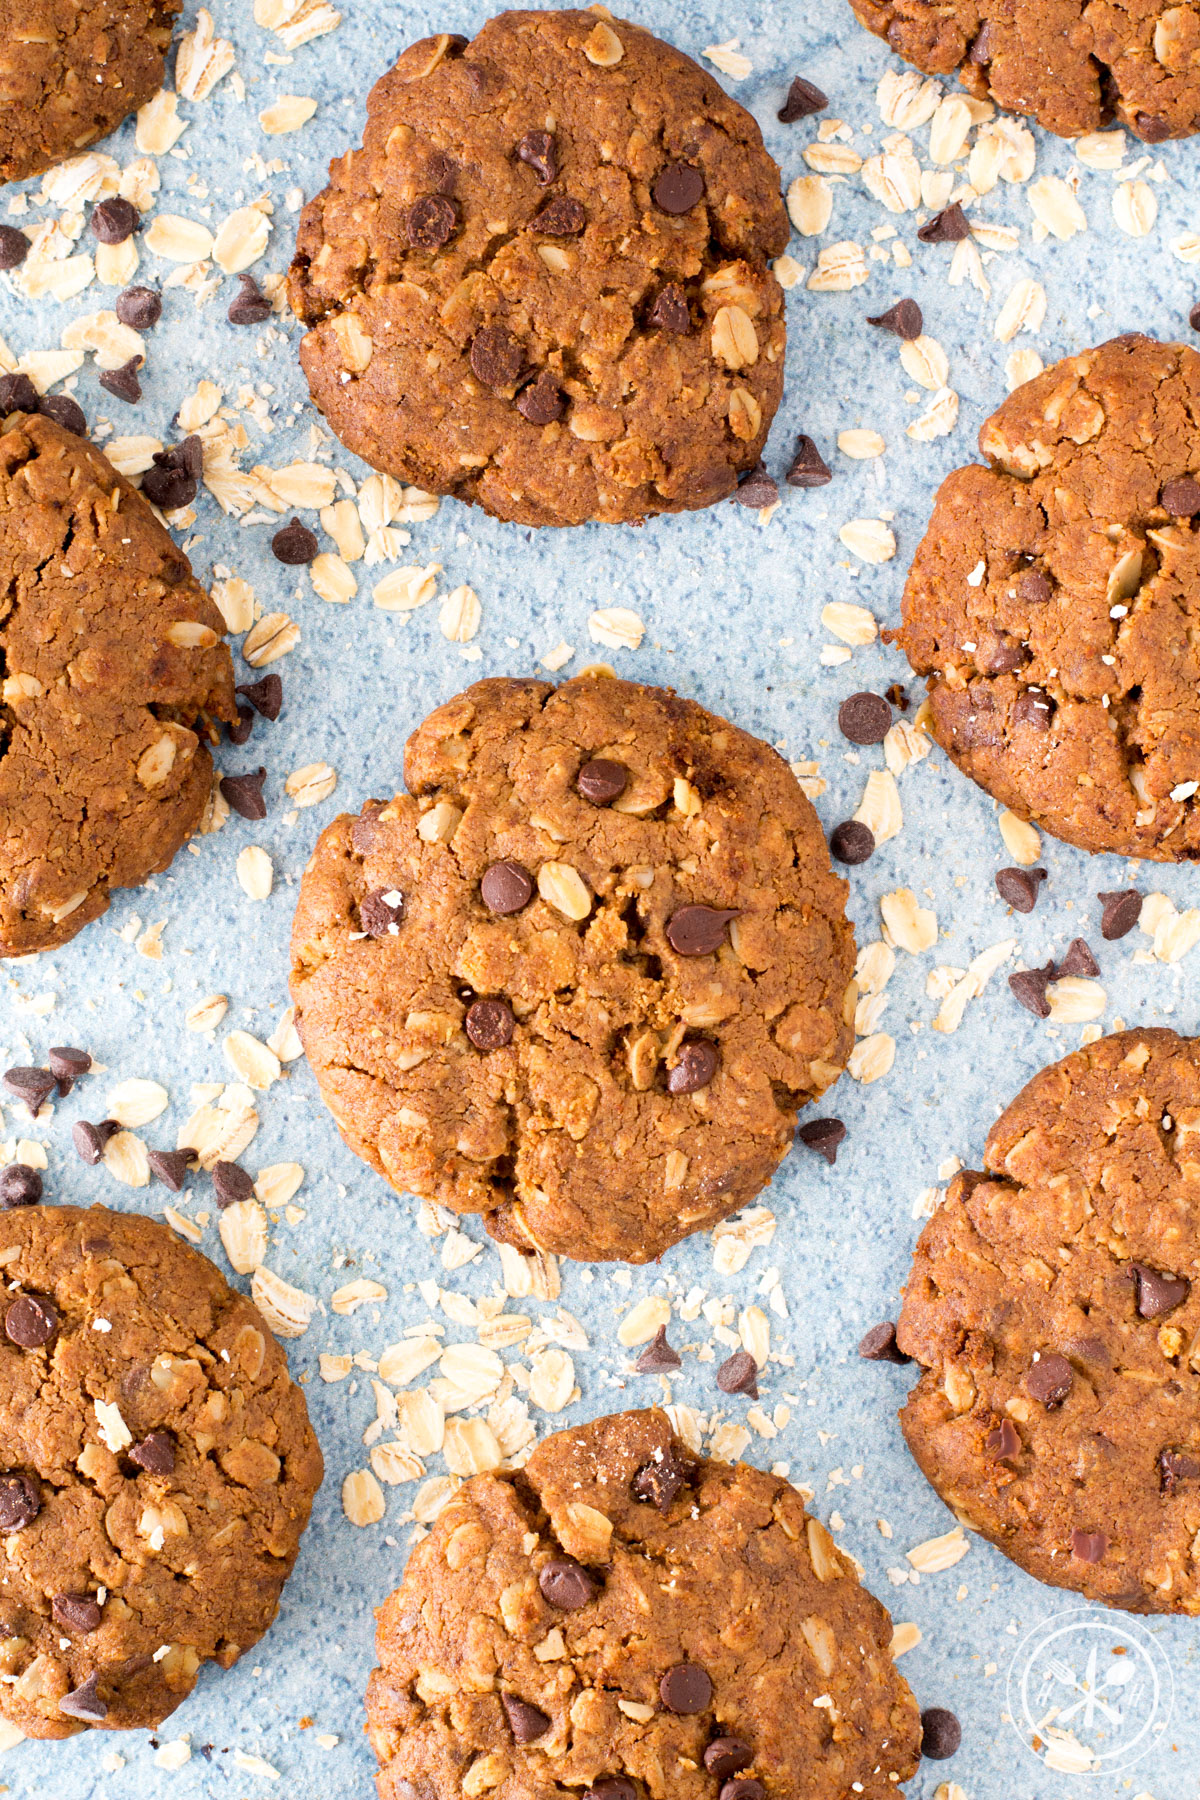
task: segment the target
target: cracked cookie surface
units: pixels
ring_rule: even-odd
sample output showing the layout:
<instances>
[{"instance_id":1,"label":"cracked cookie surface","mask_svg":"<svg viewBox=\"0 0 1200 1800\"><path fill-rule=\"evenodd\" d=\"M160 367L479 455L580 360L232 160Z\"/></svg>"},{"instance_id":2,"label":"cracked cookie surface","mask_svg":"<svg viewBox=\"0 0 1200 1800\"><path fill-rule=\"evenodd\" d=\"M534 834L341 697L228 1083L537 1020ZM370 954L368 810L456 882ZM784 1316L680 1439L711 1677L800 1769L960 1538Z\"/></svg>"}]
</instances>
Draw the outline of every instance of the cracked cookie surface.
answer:
<instances>
[{"instance_id":1,"label":"cracked cookie surface","mask_svg":"<svg viewBox=\"0 0 1200 1800\"><path fill-rule=\"evenodd\" d=\"M61 945L107 909L112 888L135 886L165 867L200 822L211 789L212 761L200 735L214 718L235 720L232 665L219 612L192 574L189 563L143 499L92 446L42 416L12 415L0 431L0 956L20 955Z\"/></svg>"},{"instance_id":2,"label":"cracked cookie surface","mask_svg":"<svg viewBox=\"0 0 1200 1800\"><path fill-rule=\"evenodd\" d=\"M1166 0L849 0L860 21L909 62L930 75L957 73L970 94L1013 112L1030 115L1049 131L1069 137L1095 131L1115 120L1149 144L1194 134L1200 126L1200 19L1193 7Z\"/></svg>"},{"instance_id":3,"label":"cracked cookie surface","mask_svg":"<svg viewBox=\"0 0 1200 1800\"><path fill-rule=\"evenodd\" d=\"M988 1133L984 1173L962 1172L920 1238L897 1332L900 1347L925 1367L901 1415L906 1441L928 1479L960 1518L1038 1579L1133 1611L1200 1613L1200 1041L1153 1029L1121 1032L1078 1051L1034 1076Z\"/></svg>"},{"instance_id":4,"label":"cracked cookie surface","mask_svg":"<svg viewBox=\"0 0 1200 1800\"><path fill-rule=\"evenodd\" d=\"M34 1737L62 1737L83 1727L155 1727L187 1696L206 1660L228 1667L271 1625L321 1478L321 1458L301 1393L289 1378L285 1357L253 1303L230 1288L218 1270L157 1220L95 1208L37 1206L0 1213L0 1257L5 1283L0 1351L0 1529L6 1562L0 1600L0 1714Z\"/></svg>"},{"instance_id":5,"label":"cracked cookie surface","mask_svg":"<svg viewBox=\"0 0 1200 1800\"><path fill-rule=\"evenodd\" d=\"M37 174L104 137L159 90L174 23L182 9L182 0L0 0L0 180L13 181Z\"/></svg>"},{"instance_id":6,"label":"cracked cookie surface","mask_svg":"<svg viewBox=\"0 0 1200 1800\"><path fill-rule=\"evenodd\" d=\"M916 1771L921 1733L916 1704L890 1656L891 1622L787 1482L746 1465L720 1463L690 1454L659 1410L611 1416L543 1440L521 1472L473 1477L461 1488L411 1555L403 1584L378 1613L377 1668L367 1689L368 1732L380 1761L380 1800L449 1800L488 1792L500 1800L543 1800L580 1791L614 1800L707 1800L805 1796L807 1800L882 1799Z\"/></svg>"},{"instance_id":7,"label":"cracked cookie surface","mask_svg":"<svg viewBox=\"0 0 1200 1800\"><path fill-rule=\"evenodd\" d=\"M1169 862L1200 859L1200 510L1200 355L1189 348L1131 335L1065 360L1018 389L983 427L978 442L990 466L968 465L946 478L907 580L899 642L916 672L927 676L934 734L960 769L1011 810L1080 848Z\"/></svg>"},{"instance_id":8,"label":"cracked cookie surface","mask_svg":"<svg viewBox=\"0 0 1200 1800\"><path fill-rule=\"evenodd\" d=\"M288 293L307 331L300 354L314 400L344 443L374 466L427 490L475 502L497 517L536 526L638 520L650 514L703 507L728 495L759 458L782 392L785 328L781 290L767 264L789 241L777 170L754 119L689 58L638 27L588 11L502 13L469 42L443 35L413 45L371 91L363 147L331 164L330 185L304 210Z\"/></svg>"},{"instance_id":9,"label":"cracked cookie surface","mask_svg":"<svg viewBox=\"0 0 1200 1800\"><path fill-rule=\"evenodd\" d=\"M798 1110L838 1078L852 1046L854 940L844 912L846 884L833 874L818 819L785 762L764 743L676 695L598 674L554 686L534 680L485 680L433 713L407 742L407 794L338 819L323 833L302 884L292 938L292 992L307 1056L346 1142L396 1186L462 1213L481 1212L495 1237L588 1260L646 1261L746 1204L765 1184L790 1145Z\"/></svg>"}]
</instances>

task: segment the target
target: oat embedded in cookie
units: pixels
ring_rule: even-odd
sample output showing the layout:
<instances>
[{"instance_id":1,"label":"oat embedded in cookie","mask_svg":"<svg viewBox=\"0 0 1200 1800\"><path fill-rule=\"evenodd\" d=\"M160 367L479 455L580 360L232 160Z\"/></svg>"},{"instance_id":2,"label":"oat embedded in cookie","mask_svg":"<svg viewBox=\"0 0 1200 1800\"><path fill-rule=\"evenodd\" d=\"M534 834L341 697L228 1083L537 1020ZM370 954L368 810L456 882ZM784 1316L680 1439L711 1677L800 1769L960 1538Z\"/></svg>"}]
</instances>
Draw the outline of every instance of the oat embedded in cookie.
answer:
<instances>
[{"instance_id":1,"label":"oat embedded in cookie","mask_svg":"<svg viewBox=\"0 0 1200 1800\"><path fill-rule=\"evenodd\" d=\"M456 1800L465 1793L547 1800L567 1792L614 1800L669 1793L682 1800L761 1800L765 1794L804 1795L807 1800L884 1800L917 1770L922 1732L916 1705L890 1654L891 1622L787 1482L758 1470L692 1456L659 1410L611 1416L545 1439L519 1473L475 1476L458 1491L411 1557L402 1587L380 1609L376 1668L367 1691L368 1735L379 1759L381 1800Z\"/></svg>"},{"instance_id":2,"label":"oat embedded in cookie","mask_svg":"<svg viewBox=\"0 0 1200 1800\"><path fill-rule=\"evenodd\" d=\"M782 293L767 263L785 249L790 232L775 166L753 118L688 57L632 24L571 10L502 13L470 41L445 35L414 44L371 92L363 146L332 164L329 185L304 211L289 286L291 304L308 329L300 354L314 399L344 443L374 466L424 489L475 502L497 517L537 526L625 520L705 506L734 492L739 474L756 466L782 392L785 331Z\"/></svg>"},{"instance_id":3,"label":"oat embedded in cookie","mask_svg":"<svg viewBox=\"0 0 1200 1800\"><path fill-rule=\"evenodd\" d=\"M43 416L14 415L0 423L0 812L0 958L60 946L107 909L112 889L136 885L165 867L199 823L211 788L212 762L204 741L214 719L236 720L231 664L221 615L192 575L189 563L141 497L95 448Z\"/></svg>"},{"instance_id":4,"label":"oat embedded in cookie","mask_svg":"<svg viewBox=\"0 0 1200 1800\"><path fill-rule=\"evenodd\" d=\"M1068 138L1095 131L1116 120L1148 144L1191 135L1200 127L1200 18L1192 7L1165 0L849 0L860 21L908 61L930 75L957 73L970 94L1010 111L1032 116L1048 130Z\"/></svg>"},{"instance_id":5,"label":"oat embedded in cookie","mask_svg":"<svg viewBox=\"0 0 1200 1800\"><path fill-rule=\"evenodd\" d=\"M0 1258L7 1288L0 1305L0 1533L6 1574L0 1588L0 1715L34 1738L60 1738L83 1727L154 1728L186 1698L207 1660L229 1668L273 1621L322 1474L321 1458L300 1391L290 1380L284 1355L252 1302L230 1288L217 1269L156 1219L92 1208L33 1206L0 1213Z\"/></svg>"},{"instance_id":6,"label":"oat embedded in cookie","mask_svg":"<svg viewBox=\"0 0 1200 1800\"><path fill-rule=\"evenodd\" d=\"M980 447L988 462L958 469L944 481L908 578L899 642L916 672L928 676L933 732L959 768L1019 816L1084 849L1163 861L1200 859L1200 568L1200 354L1187 347L1130 335L1063 361L1016 390L980 431Z\"/></svg>"},{"instance_id":7,"label":"oat embedded in cookie","mask_svg":"<svg viewBox=\"0 0 1200 1800\"><path fill-rule=\"evenodd\" d=\"M407 742L407 794L338 819L323 833L302 885L292 937L292 988L299 1031L324 1096L348 1144L400 1189L485 1218L490 1232L517 1245L593 1260L647 1261L687 1234L710 1227L758 1194L790 1145L798 1111L838 1079L852 1044L854 941L817 817L778 753L687 699L604 676L584 676L558 687L532 680L485 680L432 714Z\"/></svg>"},{"instance_id":8,"label":"oat embedded in cookie","mask_svg":"<svg viewBox=\"0 0 1200 1800\"><path fill-rule=\"evenodd\" d=\"M1038 1579L1132 1611L1200 1614L1200 1041L1141 1028L1105 1038L1043 1070L1019 1094L988 1134L984 1172L962 1172L919 1240L897 1335L900 1348L925 1366L900 1417L908 1444L928 1479L960 1518Z\"/></svg>"}]
</instances>

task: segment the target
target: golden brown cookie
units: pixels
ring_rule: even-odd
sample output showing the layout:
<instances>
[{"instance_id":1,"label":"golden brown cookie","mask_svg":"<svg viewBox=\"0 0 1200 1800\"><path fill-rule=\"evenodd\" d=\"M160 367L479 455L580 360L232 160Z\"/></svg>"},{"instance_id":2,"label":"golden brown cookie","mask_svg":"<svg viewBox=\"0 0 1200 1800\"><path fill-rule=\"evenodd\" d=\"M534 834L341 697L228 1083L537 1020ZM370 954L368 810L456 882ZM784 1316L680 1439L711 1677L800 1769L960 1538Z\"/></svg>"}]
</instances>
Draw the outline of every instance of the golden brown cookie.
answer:
<instances>
[{"instance_id":1,"label":"golden brown cookie","mask_svg":"<svg viewBox=\"0 0 1200 1800\"><path fill-rule=\"evenodd\" d=\"M252 1303L231 1289L217 1269L156 1219L92 1208L32 1206L0 1212L0 1256L6 1285L0 1337L0 1531L6 1576L0 1587L0 1714L32 1737L59 1738L83 1728L156 1727L189 1694L204 1661L230 1667L271 1625L322 1475L321 1457L299 1389L289 1379L285 1356Z\"/></svg>"},{"instance_id":2,"label":"golden brown cookie","mask_svg":"<svg viewBox=\"0 0 1200 1800\"><path fill-rule=\"evenodd\" d=\"M497 517L538 526L624 520L706 506L732 493L739 474L757 464L782 392L785 329L781 290L767 264L789 241L777 170L753 118L687 56L623 20L571 10L502 13L470 41L444 34L413 45L371 92L363 146L331 164L330 184L304 211L289 286L291 305L309 330L300 351L314 400L345 444L376 467L424 489L478 503Z\"/></svg>"},{"instance_id":3,"label":"golden brown cookie","mask_svg":"<svg viewBox=\"0 0 1200 1800\"><path fill-rule=\"evenodd\" d=\"M1200 353L1131 335L1063 361L1016 390L980 431L980 447L989 464L959 468L945 480L907 581L899 642L917 672L928 676L933 730L958 767L1013 811L1078 847L1164 861L1195 861L1200 852L1200 525Z\"/></svg>"},{"instance_id":4,"label":"golden brown cookie","mask_svg":"<svg viewBox=\"0 0 1200 1800\"><path fill-rule=\"evenodd\" d=\"M107 909L112 889L136 885L165 867L199 823L211 786L212 762L203 740L215 719L235 720L232 665L221 616L147 503L95 448L45 417L15 414L0 422L0 954L19 955L60 945Z\"/></svg>"},{"instance_id":5,"label":"golden brown cookie","mask_svg":"<svg viewBox=\"0 0 1200 1800\"><path fill-rule=\"evenodd\" d=\"M925 1366L901 1416L907 1442L928 1479L962 1520L1041 1581L1134 1611L1200 1613L1200 1040L1157 1029L1137 1029L1102 1039L1038 1073L1005 1111L986 1139L985 1173L962 1172L920 1238L897 1332L899 1347Z\"/></svg>"},{"instance_id":6,"label":"golden brown cookie","mask_svg":"<svg viewBox=\"0 0 1200 1800\"><path fill-rule=\"evenodd\" d=\"M916 1771L921 1733L916 1704L890 1656L891 1622L788 1483L755 1469L692 1457L659 1410L611 1416L545 1439L520 1473L476 1476L459 1490L411 1557L403 1584L379 1612L378 1655L367 1698L369 1736L380 1762L380 1800L449 1800L482 1792L503 1800L551 1800L567 1791L598 1800L668 1794L682 1800L765 1800L766 1795L822 1800L883 1800Z\"/></svg>"},{"instance_id":7,"label":"golden brown cookie","mask_svg":"<svg viewBox=\"0 0 1200 1800\"><path fill-rule=\"evenodd\" d=\"M908 61L929 74L956 73L974 97L1032 117L1049 130L1067 138L1094 131L1116 120L1149 144L1194 134L1200 126L1200 17L1192 7L1169 0L849 0L860 21Z\"/></svg>"},{"instance_id":8,"label":"golden brown cookie","mask_svg":"<svg viewBox=\"0 0 1200 1800\"><path fill-rule=\"evenodd\" d=\"M15 181L38 173L104 137L157 92L163 79L165 57L183 0L0 0L0 181Z\"/></svg>"},{"instance_id":9,"label":"golden brown cookie","mask_svg":"<svg viewBox=\"0 0 1200 1800\"><path fill-rule=\"evenodd\" d=\"M673 693L595 675L554 686L534 680L485 680L432 714L406 744L407 794L338 819L323 833L301 887L292 940L292 988L301 1040L346 1143L401 1189L484 1218L493 1236L582 1259L647 1261L687 1234L709 1227L755 1197L789 1147L798 1110L838 1078L852 1045L854 940L817 818L785 762L765 744Z\"/></svg>"}]
</instances>

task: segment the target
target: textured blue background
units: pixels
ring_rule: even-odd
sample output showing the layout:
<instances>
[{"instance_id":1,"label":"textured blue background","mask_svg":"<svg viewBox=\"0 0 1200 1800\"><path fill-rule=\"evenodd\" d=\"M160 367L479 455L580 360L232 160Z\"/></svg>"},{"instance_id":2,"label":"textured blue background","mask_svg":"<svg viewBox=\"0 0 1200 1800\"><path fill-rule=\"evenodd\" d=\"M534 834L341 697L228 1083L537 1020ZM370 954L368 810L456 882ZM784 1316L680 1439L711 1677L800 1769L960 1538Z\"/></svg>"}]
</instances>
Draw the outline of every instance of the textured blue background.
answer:
<instances>
[{"instance_id":1,"label":"textured blue background","mask_svg":"<svg viewBox=\"0 0 1200 1800\"><path fill-rule=\"evenodd\" d=\"M1033 245L1025 190L1001 185L977 216L1022 226L1022 250L989 264L992 298L945 285L950 249L917 246L912 213L893 221L915 254L911 272L872 262L868 286L846 295L789 293L788 394L767 457L781 476L797 431L811 432L836 470L833 486L785 498L767 529L739 507L625 528L530 535L449 503L413 533L411 561L444 563L441 591L469 582L484 604L477 664L441 637L432 605L403 622L371 607L368 569L349 608L327 606L269 556L269 526L238 526L202 492L193 560L202 579L225 563L302 624L301 644L283 663L285 715L221 759L234 771L267 762L270 817L257 827L236 819L56 956L0 972L0 1047L7 1062L40 1059L49 1043L85 1043L108 1068L59 1107L48 1134L52 1197L157 1209L164 1189L129 1190L74 1160L68 1130L118 1078L149 1075L170 1088L172 1109L142 1133L150 1144L173 1144L192 1082L228 1079L219 1039L234 1024L266 1037L283 1004L293 892L317 830L336 813L400 783L403 739L428 709L482 674L525 673L562 637L578 649L571 670L602 656L633 677L675 686L799 757L818 757L829 787L816 804L827 829L853 811L878 750L848 758L834 719L846 693L906 678L901 658L876 644L839 669L819 666L822 605L845 597L895 623L904 574L942 474L973 454L976 428L1004 395L1004 357L990 325L1017 276L1035 274L1050 295L1038 349L1047 361L1129 328L1179 336L1197 285L1166 244L1196 221L1200 147L1166 144L1157 231L1138 243L1113 227L1110 176L1084 173L1080 194L1091 228L1067 244ZM788 1431L749 1453L812 1484L821 1517L837 1508L872 1588L925 1635L902 1665L922 1704L948 1704L964 1721L964 1747L953 1763L926 1766L908 1790L923 1800L951 1778L974 1800L1149 1794L1171 1800L1198 1793L1196 1693L1200 1624L1182 1619L1150 1623L1176 1674L1175 1718L1134 1770L1075 1778L1040 1769L1006 1723L1005 1677L1024 1632L1077 1604L1029 1580L977 1540L957 1569L893 1590L884 1571L952 1522L905 1453L895 1418L906 1376L856 1358L858 1335L894 1308L917 1229L911 1203L949 1154L977 1163L988 1125L1026 1077L1079 1042L1079 1026L1054 1031L1015 1007L1001 972L951 1038L929 1033L925 974L934 961L958 964L1011 932L1032 965L1084 934L1099 948L1097 891L1127 884L1127 865L1044 841L1049 882L1034 916L1008 921L990 879L1008 861L989 801L934 756L900 778L907 825L850 883L861 943L878 936L878 896L905 884L936 909L943 940L922 958L900 952L883 1023L899 1046L892 1074L867 1089L844 1078L830 1104L850 1128L836 1170L798 1151L765 1197L780 1217L776 1241L729 1282L714 1276L707 1242L682 1247L623 1287L609 1271L564 1270L562 1303L588 1326L593 1348L574 1357L583 1399L555 1425L651 1398L614 1336L631 1300L665 1282L751 1300L763 1268L780 1266L791 1320L772 1319L773 1343L796 1361L766 1374L763 1403L799 1396ZM193 1760L167 1775L145 1737L91 1734L64 1745L22 1745L0 1759L0 1784L32 1800L150 1795L368 1795L374 1761L362 1736L362 1689L372 1661L372 1609L401 1575L412 1488L388 1489L389 1521L357 1531L341 1513L341 1477L366 1461L360 1436L375 1412L367 1379L326 1388L315 1375L318 1350L379 1349L428 1313L412 1282L441 1272L413 1211L344 1151L302 1062L266 1096L248 1168L292 1158L306 1165L305 1224L272 1232L270 1266L323 1298L357 1272L381 1278L390 1298L347 1319L322 1314L289 1354L306 1387L329 1473L276 1627L231 1674L209 1671L161 1736L191 1738ZM164 157L158 209L217 220L262 189L242 160L253 147L288 164L268 185L278 204L271 244L255 273L286 267L294 224L283 194L320 187L328 157L358 139L368 86L407 42L437 29L473 33L489 10L474 0L428 5L348 0L342 27L272 68L247 0L215 0L217 30L236 42L247 102L225 80L202 106L181 102L187 159ZM890 58L836 0L813 5L645 0L637 17L691 53L738 36L755 73L730 86L755 113L789 181L816 126L782 127L774 117L792 73L818 81L865 154L884 137L873 95ZM259 363L253 333L226 326L231 279L204 311L177 290L149 343L144 402L134 413L99 391L90 365L77 386L88 416L171 438L171 415L202 375L233 393L245 379L271 381L277 430L246 459L280 466L306 453L311 412L290 342ZM897 344L862 321L909 292L948 353L963 412L955 433L930 445L911 443ZM1141 934L1102 949L1106 1020L1195 1025L1200 949L1179 966L1135 964ZM0 331L16 352L53 345L68 319L112 301L96 286L67 306L28 305L0 283ZM897 560L851 576L837 527L894 508ZM635 607L648 627L639 652L607 652L588 643L588 613L612 603ZM286 825L283 776L322 757L340 774L334 797ZM886 215L854 179L836 187L834 223L818 243L869 236ZM256 113L284 92L316 96L319 115L300 135L264 141ZM237 851L252 841L271 851L277 884L267 904L250 903L233 877ZM182 1030L184 1010L213 989L231 997L215 1046ZM168 919L163 963L147 962L115 934L133 916ZM852 462L835 452L836 433L859 424L882 432L889 446L882 463ZM688 1361L675 1397L705 1410L715 1403L712 1368ZM1195 874L1146 868L1140 882L1186 904ZM489 1292L499 1270L491 1250L445 1285ZM1071 149L1038 133L1038 173L1067 173ZM263 1756L283 1773L275 1784L235 1767L234 1748ZM55 994L48 1018L19 1013L20 996ZM827 1492L827 1471L862 1464L862 1477ZM131 125L104 146L125 163L134 153ZM794 239L791 252L810 270L818 244ZM188 1208L215 1210L201 1178ZM169 272L144 252L141 280ZM225 1266L213 1225L203 1246Z\"/></svg>"}]
</instances>

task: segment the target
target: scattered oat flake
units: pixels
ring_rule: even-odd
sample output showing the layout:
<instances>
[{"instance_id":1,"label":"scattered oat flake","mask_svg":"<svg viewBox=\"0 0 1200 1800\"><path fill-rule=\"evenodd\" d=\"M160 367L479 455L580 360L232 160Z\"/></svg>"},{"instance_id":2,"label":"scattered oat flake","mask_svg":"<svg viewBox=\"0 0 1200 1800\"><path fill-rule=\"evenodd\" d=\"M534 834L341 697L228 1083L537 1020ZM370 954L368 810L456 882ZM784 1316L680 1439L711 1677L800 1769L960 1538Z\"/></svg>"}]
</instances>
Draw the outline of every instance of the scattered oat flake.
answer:
<instances>
[{"instance_id":1,"label":"scattered oat flake","mask_svg":"<svg viewBox=\"0 0 1200 1800\"><path fill-rule=\"evenodd\" d=\"M334 790L337 784L337 773L327 763L317 762L293 771L286 779L285 788L298 807L308 807L324 801Z\"/></svg>"},{"instance_id":2,"label":"scattered oat flake","mask_svg":"<svg viewBox=\"0 0 1200 1800\"><path fill-rule=\"evenodd\" d=\"M375 1280L360 1278L342 1286L333 1293L330 1300L331 1308L335 1313L348 1316L364 1304L386 1301L388 1289Z\"/></svg>"},{"instance_id":3,"label":"scattered oat flake","mask_svg":"<svg viewBox=\"0 0 1200 1800\"><path fill-rule=\"evenodd\" d=\"M273 866L268 852L260 846L247 846L239 853L236 864L236 873L239 884L250 899L256 901L265 901L272 892L274 877Z\"/></svg>"},{"instance_id":4,"label":"scattered oat flake","mask_svg":"<svg viewBox=\"0 0 1200 1800\"><path fill-rule=\"evenodd\" d=\"M878 635L878 624L868 609L852 603L839 601L828 603L822 610L821 618L823 626L843 642L856 647L864 646L874 642Z\"/></svg>"},{"instance_id":5,"label":"scattered oat flake","mask_svg":"<svg viewBox=\"0 0 1200 1800\"><path fill-rule=\"evenodd\" d=\"M1030 278L1024 278L1016 283L1003 305L993 327L995 340L1007 344L1023 330L1036 334L1043 324L1047 305L1047 296L1041 284Z\"/></svg>"},{"instance_id":6,"label":"scattered oat flake","mask_svg":"<svg viewBox=\"0 0 1200 1800\"><path fill-rule=\"evenodd\" d=\"M850 521L839 529L839 539L847 549L861 561L871 564L881 564L893 558L896 552L896 540L890 528L881 520L864 518Z\"/></svg>"},{"instance_id":7,"label":"scattered oat flake","mask_svg":"<svg viewBox=\"0 0 1200 1800\"><path fill-rule=\"evenodd\" d=\"M260 127L267 135L281 135L301 129L317 112L317 100L307 97L285 95L278 98L258 115Z\"/></svg>"},{"instance_id":8,"label":"scattered oat flake","mask_svg":"<svg viewBox=\"0 0 1200 1800\"><path fill-rule=\"evenodd\" d=\"M256 24L275 33L286 50L292 51L335 29L341 23L341 15L323 0L254 0L254 18Z\"/></svg>"},{"instance_id":9,"label":"scattered oat flake","mask_svg":"<svg viewBox=\"0 0 1200 1800\"><path fill-rule=\"evenodd\" d=\"M270 1328L277 1336L291 1338L302 1336L308 1330L316 1305L315 1297L291 1285L264 1265L253 1271L252 1297Z\"/></svg>"},{"instance_id":10,"label":"scattered oat flake","mask_svg":"<svg viewBox=\"0 0 1200 1800\"><path fill-rule=\"evenodd\" d=\"M372 590L374 603L379 608L390 611L413 611L433 599L437 588L437 577L443 566L439 564L431 564L426 567L410 566L396 569L382 579Z\"/></svg>"},{"instance_id":11,"label":"scattered oat flake","mask_svg":"<svg viewBox=\"0 0 1200 1800\"><path fill-rule=\"evenodd\" d=\"M753 72L753 64L740 50L740 39L734 38L723 44L710 46L703 50L703 56L729 77L736 80L744 79Z\"/></svg>"},{"instance_id":12,"label":"scattered oat flake","mask_svg":"<svg viewBox=\"0 0 1200 1800\"><path fill-rule=\"evenodd\" d=\"M636 652L642 641L646 627L639 615L630 609L621 607L611 607L597 610L590 615L588 622L589 634L593 641L612 649L626 649Z\"/></svg>"},{"instance_id":13,"label":"scattered oat flake","mask_svg":"<svg viewBox=\"0 0 1200 1800\"><path fill-rule=\"evenodd\" d=\"M806 284L810 292L846 292L864 284L868 278L868 269L862 246L850 239L823 249L819 253L817 266Z\"/></svg>"},{"instance_id":14,"label":"scattered oat flake","mask_svg":"<svg viewBox=\"0 0 1200 1800\"><path fill-rule=\"evenodd\" d=\"M281 1077L281 1068L279 1060L273 1051L245 1030L234 1030L226 1036L223 1046L225 1058L236 1075L254 1089L265 1090Z\"/></svg>"},{"instance_id":15,"label":"scattered oat flake","mask_svg":"<svg viewBox=\"0 0 1200 1800\"><path fill-rule=\"evenodd\" d=\"M274 1780L280 1778L280 1771L259 1756L236 1749L233 1752L233 1760L236 1766L244 1772L257 1775L264 1778Z\"/></svg>"},{"instance_id":16,"label":"scattered oat flake","mask_svg":"<svg viewBox=\"0 0 1200 1800\"><path fill-rule=\"evenodd\" d=\"M164 89L138 110L136 126L136 148L144 155L157 156L167 154L187 128L186 122L178 117L178 100L176 94Z\"/></svg>"},{"instance_id":17,"label":"scattered oat flake","mask_svg":"<svg viewBox=\"0 0 1200 1800\"><path fill-rule=\"evenodd\" d=\"M215 37L212 17L206 9L199 8L196 28L181 38L176 59L175 83L177 92L190 101L202 101L234 66L235 58L234 47L229 41Z\"/></svg>"},{"instance_id":18,"label":"scattered oat flake","mask_svg":"<svg viewBox=\"0 0 1200 1800\"><path fill-rule=\"evenodd\" d=\"M906 1553L906 1559L914 1569L923 1574L930 1574L943 1571L956 1565L968 1552L970 1544L962 1527L956 1527L947 1533L919 1544Z\"/></svg>"},{"instance_id":19,"label":"scattered oat flake","mask_svg":"<svg viewBox=\"0 0 1200 1800\"><path fill-rule=\"evenodd\" d=\"M872 770L868 776L862 800L854 816L856 821L866 824L872 832L877 846L897 836L903 825L903 813L896 780L890 770Z\"/></svg>"}]
</instances>

